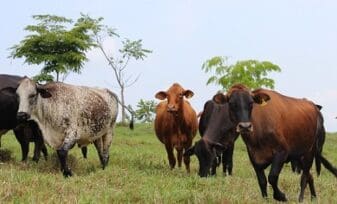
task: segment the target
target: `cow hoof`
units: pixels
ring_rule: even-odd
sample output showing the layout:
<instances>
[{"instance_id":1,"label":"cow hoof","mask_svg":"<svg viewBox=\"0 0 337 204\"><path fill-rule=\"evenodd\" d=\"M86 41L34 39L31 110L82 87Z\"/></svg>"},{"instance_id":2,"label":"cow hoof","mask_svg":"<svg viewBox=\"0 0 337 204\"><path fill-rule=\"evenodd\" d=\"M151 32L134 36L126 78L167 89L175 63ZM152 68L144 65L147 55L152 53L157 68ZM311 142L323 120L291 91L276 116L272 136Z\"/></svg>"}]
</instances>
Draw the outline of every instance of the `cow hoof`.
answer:
<instances>
[{"instance_id":1,"label":"cow hoof","mask_svg":"<svg viewBox=\"0 0 337 204\"><path fill-rule=\"evenodd\" d=\"M72 176L72 173L70 169L66 169L68 170L64 170L63 173L64 177L67 178Z\"/></svg>"},{"instance_id":2,"label":"cow hoof","mask_svg":"<svg viewBox=\"0 0 337 204\"><path fill-rule=\"evenodd\" d=\"M278 193L274 193L274 199L278 201L285 202L287 201L287 199L284 193L280 192L281 193L276 194Z\"/></svg>"},{"instance_id":3,"label":"cow hoof","mask_svg":"<svg viewBox=\"0 0 337 204\"><path fill-rule=\"evenodd\" d=\"M40 158L34 158L34 156L32 160L37 163L38 163L39 159Z\"/></svg>"}]
</instances>

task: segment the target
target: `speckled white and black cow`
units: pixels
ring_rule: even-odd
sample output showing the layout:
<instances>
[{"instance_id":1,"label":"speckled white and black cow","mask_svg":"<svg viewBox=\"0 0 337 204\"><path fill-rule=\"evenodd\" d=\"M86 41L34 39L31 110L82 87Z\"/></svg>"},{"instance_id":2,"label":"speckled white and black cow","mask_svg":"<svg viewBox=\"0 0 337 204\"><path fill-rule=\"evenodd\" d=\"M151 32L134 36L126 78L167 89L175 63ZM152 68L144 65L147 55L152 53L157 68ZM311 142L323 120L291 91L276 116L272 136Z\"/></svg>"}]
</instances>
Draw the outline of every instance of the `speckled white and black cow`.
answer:
<instances>
[{"instance_id":1,"label":"speckled white and black cow","mask_svg":"<svg viewBox=\"0 0 337 204\"><path fill-rule=\"evenodd\" d=\"M115 122L117 117L118 109L118 99L115 94L106 89L100 89L81 86L76 86L58 82L54 82L43 85L37 84L29 78L24 78L17 89L17 93L20 99L20 102L17 116L19 120L25 120L32 119L38 123L42 131L45 141L56 150L61 164L61 170L65 177L71 176L72 173L66 162L68 152L76 143L83 148L93 141L97 150L103 170L107 164L109 159L109 150L112 140Z\"/></svg>"}]
</instances>

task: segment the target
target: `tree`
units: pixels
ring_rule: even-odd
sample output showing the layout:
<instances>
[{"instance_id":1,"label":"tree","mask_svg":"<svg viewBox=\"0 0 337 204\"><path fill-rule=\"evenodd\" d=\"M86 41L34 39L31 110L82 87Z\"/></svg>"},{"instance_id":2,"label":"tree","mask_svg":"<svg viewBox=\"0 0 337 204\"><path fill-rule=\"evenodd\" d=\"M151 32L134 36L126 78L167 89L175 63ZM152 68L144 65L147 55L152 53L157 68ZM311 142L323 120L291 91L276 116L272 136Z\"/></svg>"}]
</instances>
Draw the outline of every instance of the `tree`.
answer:
<instances>
[{"instance_id":1,"label":"tree","mask_svg":"<svg viewBox=\"0 0 337 204\"><path fill-rule=\"evenodd\" d=\"M108 37L115 39L120 39L120 36L116 33L115 29L109 27L101 23L103 18L94 19L87 15L82 17L81 21L87 22L91 22L91 24L95 25L93 31L93 37L96 45L102 53L111 68L116 79L116 81L120 89L120 94L122 106L122 124L126 124L125 101L125 90L136 83L140 76L139 74L135 77L126 73L126 69L131 59L138 60L143 60L152 50L144 49L142 44L142 40L136 40L134 41L126 38L126 39L121 41L122 48L118 50L118 53L113 55L107 52L103 45L104 40Z\"/></svg>"},{"instance_id":2,"label":"tree","mask_svg":"<svg viewBox=\"0 0 337 204\"><path fill-rule=\"evenodd\" d=\"M138 103L137 105L136 116L137 120L139 120L143 123L149 123L153 122L154 118L156 105L157 105L155 101L153 100L145 100L141 99Z\"/></svg>"},{"instance_id":3,"label":"tree","mask_svg":"<svg viewBox=\"0 0 337 204\"><path fill-rule=\"evenodd\" d=\"M25 31L31 32L19 44L15 45L10 48L12 51L10 57L14 59L17 58L25 58L25 63L30 64L43 64L43 67L39 75L33 78L40 81L47 81L54 80L52 73L56 74L56 81L59 81L60 74L66 75L70 72L80 73L80 71L85 61L87 61L85 52L95 45L89 33L91 29L93 29L94 23L78 20L73 26L73 20L63 17L52 15L34 15L33 19L39 22L35 25L29 25L25 27ZM67 29L68 25L72 28Z\"/></svg>"},{"instance_id":4,"label":"tree","mask_svg":"<svg viewBox=\"0 0 337 204\"><path fill-rule=\"evenodd\" d=\"M279 66L267 61L249 60L238 61L233 65L227 65L228 57L217 56L208 60L202 65L202 69L207 73L211 72L213 74L208 80L206 84L216 84L222 86L223 90L226 91L233 85L237 83L241 83L253 89L263 87L274 89L274 80L267 77L268 73L273 72L280 72L281 70Z\"/></svg>"}]
</instances>

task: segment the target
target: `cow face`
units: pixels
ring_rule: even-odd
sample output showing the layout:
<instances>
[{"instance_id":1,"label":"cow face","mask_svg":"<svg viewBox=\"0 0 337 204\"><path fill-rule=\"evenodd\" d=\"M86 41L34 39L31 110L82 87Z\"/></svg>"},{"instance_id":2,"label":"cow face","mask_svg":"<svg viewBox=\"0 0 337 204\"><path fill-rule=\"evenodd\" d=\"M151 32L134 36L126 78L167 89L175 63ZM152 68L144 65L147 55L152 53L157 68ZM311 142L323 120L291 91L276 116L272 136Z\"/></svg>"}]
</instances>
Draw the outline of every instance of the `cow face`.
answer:
<instances>
[{"instance_id":1,"label":"cow face","mask_svg":"<svg viewBox=\"0 0 337 204\"><path fill-rule=\"evenodd\" d=\"M184 156L191 156L195 154L197 156L199 163L199 171L198 173L200 177L206 177L210 175L210 170L212 166L216 161L217 151L219 152L223 149L222 145L218 143L214 143L207 141L203 139L200 139L200 140L196 142L194 146L185 151Z\"/></svg>"},{"instance_id":2,"label":"cow face","mask_svg":"<svg viewBox=\"0 0 337 204\"><path fill-rule=\"evenodd\" d=\"M235 89L226 95L220 94L215 95L213 99L216 102L221 104L228 103L229 107L229 114L231 119L237 126L236 128L237 132L242 133L253 132L253 127L251 121L251 115L254 103L258 104L263 105L271 98L266 94L260 91L260 89L255 91L251 92L247 89Z\"/></svg>"},{"instance_id":3,"label":"cow face","mask_svg":"<svg viewBox=\"0 0 337 204\"><path fill-rule=\"evenodd\" d=\"M157 93L156 93L155 97L160 100L164 100L167 99L167 103L168 103L167 107L167 111L173 113L177 113L182 106L183 104L184 97L188 99L189 98L190 98L195 94L190 90L184 90L179 84L175 83L168 89L170 90L166 91L161 91Z\"/></svg>"},{"instance_id":4,"label":"cow face","mask_svg":"<svg viewBox=\"0 0 337 204\"><path fill-rule=\"evenodd\" d=\"M24 78L20 83L19 87L17 88L16 92L19 98L19 107L18 111L17 116L18 121L23 122L29 119L30 119L31 113L35 111L36 109L38 97L40 96L43 98L47 98L51 96L49 92L42 88L29 78Z\"/></svg>"}]
</instances>

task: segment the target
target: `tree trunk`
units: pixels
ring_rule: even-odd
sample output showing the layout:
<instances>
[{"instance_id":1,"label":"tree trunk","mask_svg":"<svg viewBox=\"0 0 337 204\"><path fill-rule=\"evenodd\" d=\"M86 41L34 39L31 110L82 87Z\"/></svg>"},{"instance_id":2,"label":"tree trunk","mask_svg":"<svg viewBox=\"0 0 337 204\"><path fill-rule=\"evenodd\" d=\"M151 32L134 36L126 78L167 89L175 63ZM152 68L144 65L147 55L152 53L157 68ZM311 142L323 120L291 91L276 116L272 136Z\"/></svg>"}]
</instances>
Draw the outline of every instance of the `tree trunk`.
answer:
<instances>
[{"instance_id":1,"label":"tree trunk","mask_svg":"<svg viewBox=\"0 0 337 204\"><path fill-rule=\"evenodd\" d=\"M125 87L121 86L121 100L122 108L121 106L122 110L122 125L126 125L126 121L125 106L124 92L124 88Z\"/></svg>"},{"instance_id":2,"label":"tree trunk","mask_svg":"<svg viewBox=\"0 0 337 204\"><path fill-rule=\"evenodd\" d=\"M59 72L56 71L56 82L60 81L59 80Z\"/></svg>"}]
</instances>

